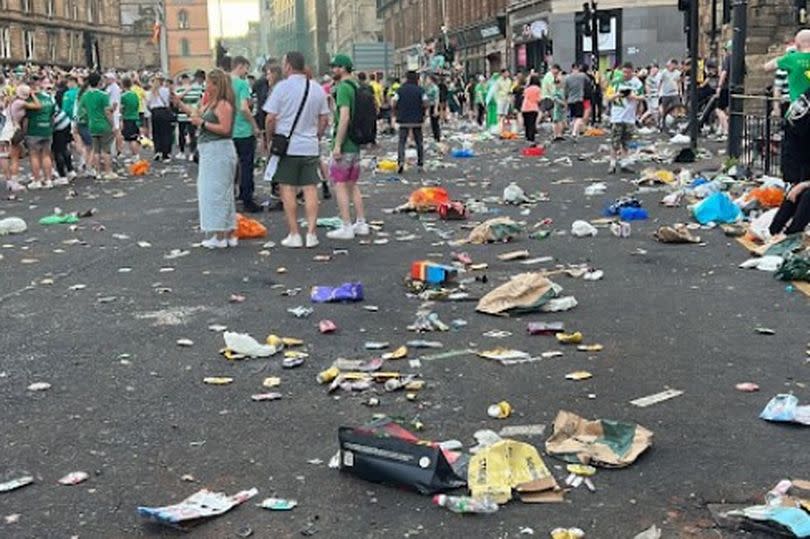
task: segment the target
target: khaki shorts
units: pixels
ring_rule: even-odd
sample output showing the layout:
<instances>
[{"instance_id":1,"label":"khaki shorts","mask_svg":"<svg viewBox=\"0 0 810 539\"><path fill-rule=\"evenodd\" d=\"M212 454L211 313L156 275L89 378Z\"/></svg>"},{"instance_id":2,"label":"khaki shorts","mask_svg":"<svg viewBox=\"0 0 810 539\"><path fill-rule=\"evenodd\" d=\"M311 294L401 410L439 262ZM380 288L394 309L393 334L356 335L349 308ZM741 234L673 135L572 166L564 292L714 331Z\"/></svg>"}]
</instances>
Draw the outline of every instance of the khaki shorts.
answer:
<instances>
[{"instance_id":1,"label":"khaki shorts","mask_svg":"<svg viewBox=\"0 0 810 539\"><path fill-rule=\"evenodd\" d=\"M634 125L627 123L614 123L611 127L611 140L613 149L617 151L627 149L627 143L633 138L634 130Z\"/></svg>"},{"instance_id":2,"label":"khaki shorts","mask_svg":"<svg viewBox=\"0 0 810 539\"><path fill-rule=\"evenodd\" d=\"M110 154L110 147L113 140L114 136L112 132L102 134L98 135L92 135L92 150L97 153L101 153Z\"/></svg>"},{"instance_id":3,"label":"khaki shorts","mask_svg":"<svg viewBox=\"0 0 810 539\"><path fill-rule=\"evenodd\" d=\"M321 179L319 174L320 166L320 158L317 156L291 156L287 155L279 158L278 167L273 177L273 181L281 185L287 185L300 187L320 184Z\"/></svg>"}]
</instances>

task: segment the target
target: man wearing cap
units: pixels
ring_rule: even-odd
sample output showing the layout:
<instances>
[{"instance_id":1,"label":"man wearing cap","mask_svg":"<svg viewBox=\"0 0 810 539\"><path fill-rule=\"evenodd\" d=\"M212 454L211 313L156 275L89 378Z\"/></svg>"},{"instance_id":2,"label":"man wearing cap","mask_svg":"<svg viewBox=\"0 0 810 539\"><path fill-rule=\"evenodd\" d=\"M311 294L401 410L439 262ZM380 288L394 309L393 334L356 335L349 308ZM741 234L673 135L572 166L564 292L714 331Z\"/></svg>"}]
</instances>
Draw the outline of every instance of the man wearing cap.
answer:
<instances>
[{"instance_id":1,"label":"man wearing cap","mask_svg":"<svg viewBox=\"0 0 810 539\"><path fill-rule=\"evenodd\" d=\"M353 64L349 55L337 54L330 64L335 78L340 80L335 89L334 134L332 144L332 155L329 167L330 180L335 184L336 197L343 226L326 234L330 239L350 240L356 237L369 235L370 231L365 219L363 199L357 183L360 173L360 148L348 135L349 127L355 107L355 101L358 85L352 73ZM355 206L356 222L352 224L349 204L351 199Z\"/></svg>"}]
</instances>

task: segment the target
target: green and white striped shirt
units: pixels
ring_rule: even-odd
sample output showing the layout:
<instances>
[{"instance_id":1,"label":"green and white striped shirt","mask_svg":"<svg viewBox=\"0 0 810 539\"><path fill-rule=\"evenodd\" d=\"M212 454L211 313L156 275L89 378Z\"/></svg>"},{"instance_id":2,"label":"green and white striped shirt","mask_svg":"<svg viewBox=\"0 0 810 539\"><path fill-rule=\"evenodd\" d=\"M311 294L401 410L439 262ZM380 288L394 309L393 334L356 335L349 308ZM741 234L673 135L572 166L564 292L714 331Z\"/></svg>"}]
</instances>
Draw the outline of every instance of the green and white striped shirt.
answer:
<instances>
[{"instance_id":1,"label":"green and white striped shirt","mask_svg":"<svg viewBox=\"0 0 810 539\"><path fill-rule=\"evenodd\" d=\"M204 86L195 82L190 85L190 88L183 87L179 90L186 92L182 94L182 102L192 108L197 108L204 92ZM178 114L178 122L189 122L190 120L187 114L181 111Z\"/></svg>"}]
</instances>

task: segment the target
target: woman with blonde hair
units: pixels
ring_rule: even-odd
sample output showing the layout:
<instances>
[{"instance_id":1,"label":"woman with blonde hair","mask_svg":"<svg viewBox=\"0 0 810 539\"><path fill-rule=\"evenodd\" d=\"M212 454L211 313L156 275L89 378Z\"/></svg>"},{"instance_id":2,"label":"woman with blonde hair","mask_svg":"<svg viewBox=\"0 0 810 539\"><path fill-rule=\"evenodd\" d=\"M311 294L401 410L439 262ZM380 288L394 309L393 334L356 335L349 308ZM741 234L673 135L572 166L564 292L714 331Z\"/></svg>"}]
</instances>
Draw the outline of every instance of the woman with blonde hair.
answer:
<instances>
[{"instance_id":1,"label":"woman with blonde hair","mask_svg":"<svg viewBox=\"0 0 810 539\"><path fill-rule=\"evenodd\" d=\"M175 105L188 115L191 123L199 129L198 143L199 161L197 185L200 227L203 232L211 235L200 244L209 250L236 246L238 241L235 235L236 221L236 213L233 186L233 179L236 173L237 157L232 138L232 133L235 115L234 96L230 76L220 69L215 69L208 73L205 92L201 104L201 109L190 107L177 96L173 97Z\"/></svg>"}]
</instances>

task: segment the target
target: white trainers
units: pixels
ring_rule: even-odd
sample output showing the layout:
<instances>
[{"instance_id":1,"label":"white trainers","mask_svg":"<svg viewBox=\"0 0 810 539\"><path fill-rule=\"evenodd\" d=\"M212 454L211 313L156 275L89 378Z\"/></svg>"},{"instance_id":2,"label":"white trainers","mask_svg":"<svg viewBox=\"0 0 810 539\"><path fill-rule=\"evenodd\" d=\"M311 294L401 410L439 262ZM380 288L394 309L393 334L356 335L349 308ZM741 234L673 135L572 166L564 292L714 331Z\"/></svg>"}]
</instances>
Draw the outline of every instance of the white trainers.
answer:
<instances>
[{"instance_id":1,"label":"white trainers","mask_svg":"<svg viewBox=\"0 0 810 539\"><path fill-rule=\"evenodd\" d=\"M342 227L331 231L327 233L327 237L331 239L344 240L351 240L355 238L355 232L352 226L343 225Z\"/></svg>"},{"instance_id":2,"label":"white trainers","mask_svg":"<svg viewBox=\"0 0 810 539\"><path fill-rule=\"evenodd\" d=\"M102 176L103 181L104 180L114 180L119 179L119 177L117 173L111 172L112 173L107 173Z\"/></svg>"},{"instance_id":3,"label":"white trainers","mask_svg":"<svg viewBox=\"0 0 810 539\"><path fill-rule=\"evenodd\" d=\"M43 188L43 186L42 182L38 181L33 181L28 184L28 189L31 190L38 190Z\"/></svg>"},{"instance_id":4,"label":"white trainers","mask_svg":"<svg viewBox=\"0 0 810 539\"><path fill-rule=\"evenodd\" d=\"M175 159L182 160L186 159L185 153L179 152L175 155Z\"/></svg>"},{"instance_id":5,"label":"white trainers","mask_svg":"<svg viewBox=\"0 0 810 539\"><path fill-rule=\"evenodd\" d=\"M76 171L70 171L69 173L68 171L67 177L68 181L73 181L77 176L77 175Z\"/></svg>"},{"instance_id":6,"label":"white trainers","mask_svg":"<svg viewBox=\"0 0 810 539\"><path fill-rule=\"evenodd\" d=\"M7 189L13 193L21 192L26 190L25 186L24 186L15 180L10 180L6 182L7 186Z\"/></svg>"},{"instance_id":7,"label":"white trainers","mask_svg":"<svg viewBox=\"0 0 810 539\"><path fill-rule=\"evenodd\" d=\"M224 239L217 239L216 237L212 237L208 239L201 242L201 246L208 249L219 249L228 247L228 241Z\"/></svg>"},{"instance_id":8,"label":"white trainers","mask_svg":"<svg viewBox=\"0 0 810 539\"><path fill-rule=\"evenodd\" d=\"M228 247L237 247L239 243L238 237L236 236L231 236L227 238L227 241Z\"/></svg>"},{"instance_id":9,"label":"white trainers","mask_svg":"<svg viewBox=\"0 0 810 539\"><path fill-rule=\"evenodd\" d=\"M314 248L318 246L319 242L318 238L316 234L307 234L306 237L306 248Z\"/></svg>"},{"instance_id":10,"label":"white trainers","mask_svg":"<svg viewBox=\"0 0 810 539\"><path fill-rule=\"evenodd\" d=\"M53 185L56 186L66 186L70 183L68 177L62 178L61 177L54 180L53 181Z\"/></svg>"},{"instance_id":11,"label":"white trainers","mask_svg":"<svg viewBox=\"0 0 810 539\"><path fill-rule=\"evenodd\" d=\"M188 163L189 162L193 162L194 160L194 156L193 154L189 154L187 158Z\"/></svg>"},{"instance_id":12,"label":"white trainers","mask_svg":"<svg viewBox=\"0 0 810 539\"><path fill-rule=\"evenodd\" d=\"M370 235L370 229L368 224L364 221L357 221L352 227L353 231L356 236L366 236Z\"/></svg>"},{"instance_id":13,"label":"white trainers","mask_svg":"<svg viewBox=\"0 0 810 539\"><path fill-rule=\"evenodd\" d=\"M296 234L294 235L290 234L285 238L281 241L281 245L288 248L300 248L304 245L300 234Z\"/></svg>"}]
</instances>

